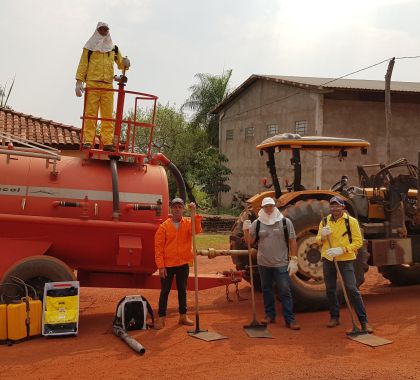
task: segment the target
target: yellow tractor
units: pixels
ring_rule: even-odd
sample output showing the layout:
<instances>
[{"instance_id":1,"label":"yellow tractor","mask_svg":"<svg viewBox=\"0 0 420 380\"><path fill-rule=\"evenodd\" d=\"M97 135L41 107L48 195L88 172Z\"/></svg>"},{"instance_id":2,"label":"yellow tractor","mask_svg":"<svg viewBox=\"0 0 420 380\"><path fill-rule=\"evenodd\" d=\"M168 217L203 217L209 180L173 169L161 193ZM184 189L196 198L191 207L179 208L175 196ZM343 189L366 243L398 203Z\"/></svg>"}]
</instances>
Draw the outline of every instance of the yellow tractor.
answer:
<instances>
[{"instance_id":1,"label":"yellow tractor","mask_svg":"<svg viewBox=\"0 0 420 380\"><path fill-rule=\"evenodd\" d=\"M347 211L359 220L366 242L365 246L360 250L354 263L357 281L360 286L364 281L364 276L370 265L377 266L380 272L395 285L420 284L420 214L417 208L418 200L418 167L402 159L388 165L379 164L358 166L359 184L355 186L348 183L348 177L344 176L328 190L307 190L301 184L301 151L336 152L339 158L346 157L349 150L359 149L365 155L370 145L367 141L360 139L341 138L314 136L302 136L295 134L280 134L264 140L257 148L261 154L267 156L267 165L271 178L270 190L256 194L247 200L247 206L238 218L231 231L230 242L231 249L247 249L243 239L242 224L245 219L256 219L263 198L269 196L277 200L276 204L280 211L292 221L297 235L299 272L291 278L295 306L296 310L318 310L327 308L320 250L315 242L315 238L322 215L329 214L329 199L334 196L339 196L345 200ZM294 181L282 190L277 173L275 152L291 151ZM237 268L249 271L246 258L237 256L232 258ZM258 271L253 272L258 278ZM257 278L256 286L260 283Z\"/></svg>"}]
</instances>

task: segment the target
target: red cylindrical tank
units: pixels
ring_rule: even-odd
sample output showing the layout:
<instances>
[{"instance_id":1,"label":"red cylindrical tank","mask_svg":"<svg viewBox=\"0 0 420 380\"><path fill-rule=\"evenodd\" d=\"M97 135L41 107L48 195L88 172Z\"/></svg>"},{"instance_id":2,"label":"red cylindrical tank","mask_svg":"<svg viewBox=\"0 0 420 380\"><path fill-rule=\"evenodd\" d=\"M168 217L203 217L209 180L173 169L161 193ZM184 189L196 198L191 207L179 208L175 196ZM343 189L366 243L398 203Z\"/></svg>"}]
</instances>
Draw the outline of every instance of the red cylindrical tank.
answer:
<instances>
[{"instance_id":1,"label":"red cylindrical tank","mask_svg":"<svg viewBox=\"0 0 420 380\"><path fill-rule=\"evenodd\" d=\"M58 175L52 175L52 166L47 168L45 160L35 158L19 157L18 160L0 160L0 242L4 241L10 252L1 251L0 278L14 260L31 255L45 254L59 258L72 268L82 271L107 272L124 272L150 274L156 270L154 259L154 234L158 226L168 215L168 184L165 170L162 166L150 164L141 165L127 162L117 162L118 169L120 216L113 219L113 198L110 160L85 160L81 158L63 156L57 167ZM133 204L161 205L161 210L134 211Z\"/></svg>"}]
</instances>

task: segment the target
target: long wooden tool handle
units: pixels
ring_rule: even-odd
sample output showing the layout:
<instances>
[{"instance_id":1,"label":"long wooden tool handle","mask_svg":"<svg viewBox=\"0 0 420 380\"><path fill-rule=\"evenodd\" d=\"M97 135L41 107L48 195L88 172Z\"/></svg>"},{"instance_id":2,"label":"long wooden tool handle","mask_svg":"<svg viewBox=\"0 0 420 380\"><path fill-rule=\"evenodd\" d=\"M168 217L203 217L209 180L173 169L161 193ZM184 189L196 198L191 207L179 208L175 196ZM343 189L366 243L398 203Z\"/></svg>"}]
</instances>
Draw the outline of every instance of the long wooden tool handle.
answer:
<instances>
[{"instance_id":1,"label":"long wooden tool handle","mask_svg":"<svg viewBox=\"0 0 420 380\"><path fill-rule=\"evenodd\" d=\"M257 321L256 320L256 308L255 304L254 285L253 268L252 261L251 246L249 228L248 230L244 230L245 240L246 238L247 243L249 262L250 279L251 289L251 294L252 310L253 316L252 314L253 322Z\"/></svg>"},{"instance_id":2,"label":"long wooden tool handle","mask_svg":"<svg viewBox=\"0 0 420 380\"><path fill-rule=\"evenodd\" d=\"M195 295L195 302L196 324L196 328L197 332L200 328L199 327L199 309L198 288L198 277L197 258L196 239L196 235L195 220L196 212L195 208L191 208L191 217L192 239L193 248L194 266L194 273Z\"/></svg>"}]
</instances>

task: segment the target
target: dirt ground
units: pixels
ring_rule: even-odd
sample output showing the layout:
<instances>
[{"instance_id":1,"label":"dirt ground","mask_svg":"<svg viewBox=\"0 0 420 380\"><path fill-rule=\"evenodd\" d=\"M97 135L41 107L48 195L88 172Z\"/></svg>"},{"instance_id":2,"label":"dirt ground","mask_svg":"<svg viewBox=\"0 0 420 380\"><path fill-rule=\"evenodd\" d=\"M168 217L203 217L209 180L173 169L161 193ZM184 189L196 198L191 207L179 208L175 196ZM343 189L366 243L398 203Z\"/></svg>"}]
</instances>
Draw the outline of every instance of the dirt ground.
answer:
<instances>
[{"instance_id":1,"label":"dirt ground","mask_svg":"<svg viewBox=\"0 0 420 380\"><path fill-rule=\"evenodd\" d=\"M347 313L342 309L342 325L334 329L327 329L325 325L328 319L328 312L305 313L297 314L297 319L302 327L302 331L292 331L285 328L279 317L277 324L269 326L275 339L250 339L241 328L251 320L250 286L245 282L240 284L241 295L249 299L238 303L233 293L234 302L228 303L225 297L225 287L220 287L200 292L201 327L226 335L228 339L208 343L188 336L186 327L177 325L177 302L176 293L171 294L166 328L160 331L152 330L135 332L134 336L146 349L145 356L139 356L112 334L111 327L115 305L123 295L140 293L133 289L112 289L82 288L79 333L78 337L58 338L39 338L9 347L0 345L0 379L109 379L176 379L180 378L221 379L387 379L420 379L420 286L400 288L391 286L372 268L362 289L370 321L374 326L376 335L393 340L392 344L376 348L371 348L346 338L345 330L351 326ZM213 273L233 267L229 258L219 258L212 260L199 258L200 273ZM159 293L156 289L140 291L156 309ZM256 294L258 316L263 317L261 293ZM188 296L191 318L193 314L194 293L190 292Z\"/></svg>"}]
</instances>

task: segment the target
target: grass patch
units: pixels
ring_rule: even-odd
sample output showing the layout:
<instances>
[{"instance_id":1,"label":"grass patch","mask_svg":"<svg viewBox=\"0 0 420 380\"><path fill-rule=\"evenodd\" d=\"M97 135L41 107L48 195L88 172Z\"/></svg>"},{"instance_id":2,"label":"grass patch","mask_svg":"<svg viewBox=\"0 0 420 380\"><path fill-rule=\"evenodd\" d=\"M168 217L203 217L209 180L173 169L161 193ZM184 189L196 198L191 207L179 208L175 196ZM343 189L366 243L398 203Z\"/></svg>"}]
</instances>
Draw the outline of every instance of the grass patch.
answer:
<instances>
[{"instance_id":1,"label":"grass patch","mask_svg":"<svg viewBox=\"0 0 420 380\"><path fill-rule=\"evenodd\" d=\"M217 249L229 249L229 233L223 234L219 234L201 233L196 236L196 242L198 250L202 250L210 248Z\"/></svg>"}]
</instances>

